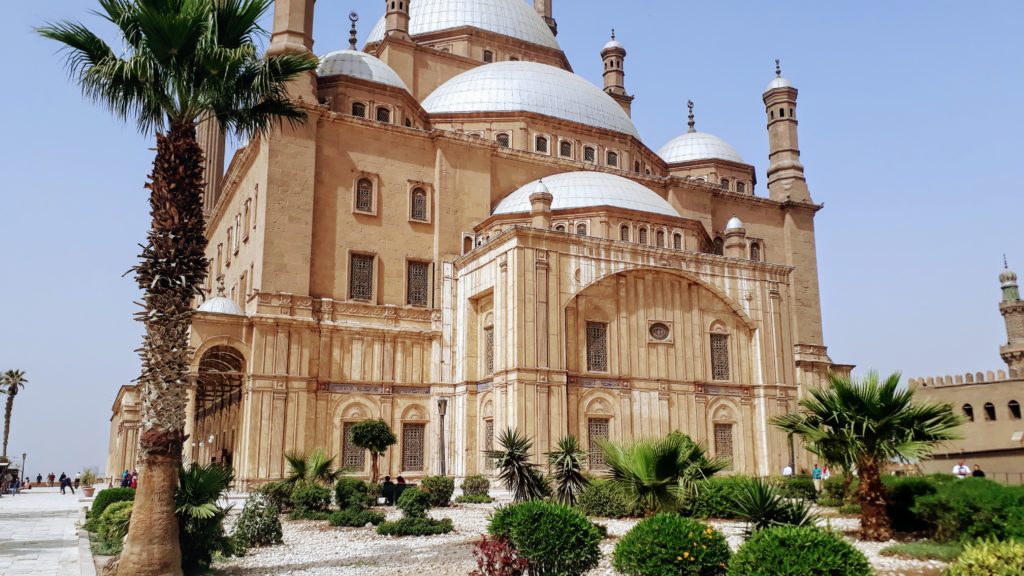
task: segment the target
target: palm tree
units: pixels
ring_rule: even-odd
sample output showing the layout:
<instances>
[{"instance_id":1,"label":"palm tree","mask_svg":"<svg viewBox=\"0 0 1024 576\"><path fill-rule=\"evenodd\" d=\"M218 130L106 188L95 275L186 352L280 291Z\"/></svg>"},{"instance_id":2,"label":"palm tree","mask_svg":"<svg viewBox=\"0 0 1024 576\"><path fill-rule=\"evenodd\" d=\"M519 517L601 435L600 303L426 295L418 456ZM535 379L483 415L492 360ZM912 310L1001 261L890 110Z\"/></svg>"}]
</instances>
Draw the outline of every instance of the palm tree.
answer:
<instances>
[{"instance_id":1,"label":"palm tree","mask_svg":"<svg viewBox=\"0 0 1024 576\"><path fill-rule=\"evenodd\" d=\"M587 485L588 481L583 474L583 460L586 456L575 436L570 435L560 439L557 444L556 450L547 453L549 467L556 487L555 495L559 503L570 506L574 506L578 495Z\"/></svg>"},{"instance_id":2,"label":"palm tree","mask_svg":"<svg viewBox=\"0 0 1024 576\"><path fill-rule=\"evenodd\" d=\"M709 458L704 448L682 433L674 432L661 439L644 439L625 446L605 441L601 446L608 469L608 477L628 499L630 509L644 511L649 514L665 511L676 511L688 499L695 496L702 481L725 469L728 465L728 461L716 458Z\"/></svg>"},{"instance_id":3,"label":"palm tree","mask_svg":"<svg viewBox=\"0 0 1024 576\"><path fill-rule=\"evenodd\" d=\"M548 492L546 481L540 472L538 465L530 462L530 453L532 449L532 441L517 430L508 428L498 436L499 450L485 451L485 456L494 462L494 467L498 472L499 478L507 489L512 493L515 501L520 502L543 498Z\"/></svg>"},{"instance_id":4,"label":"palm tree","mask_svg":"<svg viewBox=\"0 0 1024 576\"><path fill-rule=\"evenodd\" d=\"M175 495L175 510L179 525L179 539L184 544L182 566L186 574L207 574L214 555L231 551L231 544L224 530L223 522L231 508L221 505L221 500L225 499L234 476L231 470L213 462L205 466L192 463L187 469L183 467L179 469L179 485Z\"/></svg>"},{"instance_id":5,"label":"palm tree","mask_svg":"<svg viewBox=\"0 0 1024 576\"><path fill-rule=\"evenodd\" d=\"M0 387L7 396L4 415L4 431L1 461L7 461L7 450L9 437L10 425L12 415L14 400L20 389L25 387L28 381L23 370L7 370L0 378Z\"/></svg>"},{"instance_id":6,"label":"palm tree","mask_svg":"<svg viewBox=\"0 0 1024 576\"><path fill-rule=\"evenodd\" d=\"M140 481L128 536L119 565L119 574L138 576L182 573L173 498L183 447L192 299L201 296L207 268L202 199L204 157L196 139L196 124L207 117L238 136L261 135L282 122L299 123L306 119L302 107L288 98L287 83L316 68L317 60L310 54L282 54L261 59L257 44L267 33L257 24L272 6L272 0L99 0L100 14L118 29L117 51L81 23L66 21L46 24L38 33L63 45L69 70L87 98L108 108L119 119L135 122L142 133L156 134L156 154L149 180L151 226L137 266L133 269L137 283L144 293L143 308L136 316L147 328L141 348L143 400L139 451Z\"/></svg>"},{"instance_id":7,"label":"palm tree","mask_svg":"<svg viewBox=\"0 0 1024 576\"><path fill-rule=\"evenodd\" d=\"M913 402L913 391L899 386L900 376L897 372L881 382L877 373L872 371L860 382L833 374L829 375L830 386L810 389L810 396L799 403L803 412L784 415L773 419L774 424L785 431L802 437L808 449L826 459L833 458L855 463L860 477L859 498L862 509L861 539L887 542L892 536L891 520L887 515L885 491L881 479L881 470L889 461L918 459L928 456L943 442L958 439L961 420L949 405Z\"/></svg>"},{"instance_id":8,"label":"palm tree","mask_svg":"<svg viewBox=\"0 0 1024 576\"><path fill-rule=\"evenodd\" d=\"M292 489L301 484L315 484L328 487L332 486L340 475L340 471L334 467L334 457L327 457L323 451L318 449L308 456L291 453L285 455L289 468L288 475L279 483Z\"/></svg>"}]
</instances>

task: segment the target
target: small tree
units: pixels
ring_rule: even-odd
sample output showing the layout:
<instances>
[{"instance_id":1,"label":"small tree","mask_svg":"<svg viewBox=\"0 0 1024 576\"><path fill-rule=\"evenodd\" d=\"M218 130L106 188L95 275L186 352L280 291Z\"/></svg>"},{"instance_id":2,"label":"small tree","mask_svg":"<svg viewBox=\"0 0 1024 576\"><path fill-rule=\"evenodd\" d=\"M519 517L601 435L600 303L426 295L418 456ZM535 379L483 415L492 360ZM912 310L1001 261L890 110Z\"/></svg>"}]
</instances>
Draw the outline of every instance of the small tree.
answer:
<instances>
[{"instance_id":1,"label":"small tree","mask_svg":"<svg viewBox=\"0 0 1024 576\"><path fill-rule=\"evenodd\" d=\"M371 458L371 483L377 483L379 476L378 458L385 453L388 448L397 443L397 438L386 422L381 419L363 421L353 426L352 435L352 441L355 446L369 451Z\"/></svg>"},{"instance_id":2,"label":"small tree","mask_svg":"<svg viewBox=\"0 0 1024 576\"><path fill-rule=\"evenodd\" d=\"M522 502L542 498L548 493L545 479L539 470L537 464L530 462L530 454L532 450L532 441L517 430L510 428L504 431L498 439L500 449L485 452L486 457L494 460L494 467L498 472L499 478L507 489L512 492L516 502Z\"/></svg>"},{"instance_id":3,"label":"small tree","mask_svg":"<svg viewBox=\"0 0 1024 576\"><path fill-rule=\"evenodd\" d=\"M341 473L334 466L334 457L328 457L321 449L317 449L311 454L307 456L288 452L285 456L289 469L288 475L279 483L291 489L303 484L314 484L327 487L332 486Z\"/></svg>"},{"instance_id":4,"label":"small tree","mask_svg":"<svg viewBox=\"0 0 1024 576\"><path fill-rule=\"evenodd\" d=\"M559 439L556 450L547 453L550 472L554 479L556 496L559 503L570 506L575 506L578 494L587 486L588 482L583 473L583 460L587 455L580 447L577 439L573 434Z\"/></svg>"}]
</instances>

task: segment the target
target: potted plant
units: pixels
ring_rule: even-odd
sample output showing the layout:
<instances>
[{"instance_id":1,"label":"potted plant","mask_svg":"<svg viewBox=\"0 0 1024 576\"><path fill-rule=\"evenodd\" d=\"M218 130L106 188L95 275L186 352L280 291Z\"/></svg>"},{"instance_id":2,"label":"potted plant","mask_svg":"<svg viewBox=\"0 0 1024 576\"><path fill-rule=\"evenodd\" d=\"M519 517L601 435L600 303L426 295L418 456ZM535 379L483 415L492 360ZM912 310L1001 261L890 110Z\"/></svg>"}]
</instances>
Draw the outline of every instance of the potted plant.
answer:
<instances>
[{"instance_id":1,"label":"potted plant","mask_svg":"<svg viewBox=\"0 0 1024 576\"><path fill-rule=\"evenodd\" d=\"M80 483L85 497L90 498L94 496L95 490L94 486L98 481L98 477L92 470L87 468L80 474Z\"/></svg>"}]
</instances>

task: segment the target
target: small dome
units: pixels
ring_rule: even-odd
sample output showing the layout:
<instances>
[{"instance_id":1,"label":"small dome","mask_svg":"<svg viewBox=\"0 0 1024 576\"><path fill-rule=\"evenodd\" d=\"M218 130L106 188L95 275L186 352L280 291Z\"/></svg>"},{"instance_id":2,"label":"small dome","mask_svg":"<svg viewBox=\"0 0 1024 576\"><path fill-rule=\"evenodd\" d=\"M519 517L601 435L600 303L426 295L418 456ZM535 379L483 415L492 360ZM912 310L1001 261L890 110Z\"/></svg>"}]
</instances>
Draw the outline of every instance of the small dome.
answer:
<instances>
[{"instance_id":1,"label":"small dome","mask_svg":"<svg viewBox=\"0 0 1024 576\"><path fill-rule=\"evenodd\" d=\"M1016 285L1017 281L1017 275L1012 271L1008 269L1004 269L1000 275L999 280L1002 286L1007 286Z\"/></svg>"},{"instance_id":2,"label":"small dome","mask_svg":"<svg viewBox=\"0 0 1024 576\"><path fill-rule=\"evenodd\" d=\"M726 231L732 230L743 229L744 227L743 222L734 214L729 220L726 225Z\"/></svg>"},{"instance_id":3,"label":"small dome","mask_svg":"<svg viewBox=\"0 0 1024 576\"><path fill-rule=\"evenodd\" d=\"M602 90L576 74L551 66L533 62L509 61L483 65L458 75L441 85L422 102L423 108L430 114L498 112L530 112L639 137L639 133L620 105Z\"/></svg>"},{"instance_id":4,"label":"small dome","mask_svg":"<svg viewBox=\"0 0 1024 576\"><path fill-rule=\"evenodd\" d=\"M543 184L554 197L551 208L555 210L609 206L647 212L666 216L679 217L679 213L664 199L652 190L634 181L617 175L600 172L581 171L565 173L548 176L543 179ZM525 213L531 210L529 196L538 190L541 181L534 181L523 186L505 197L494 210L494 215Z\"/></svg>"},{"instance_id":5,"label":"small dome","mask_svg":"<svg viewBox=\"0 0 1024 576\"><path fill-rule=\"evenodd\" d=\"M339 75L344 75L400 88L408 92L407 86L395 71L379 59L369 54L355 50L342 50L329 53L321 58L318 68L318 76L325 77Z\"/></svg>"},{"instance_id":6,"label":"small dome","mask_svg":"<svg viewBox=\"0 0 1024 576\"><path fill-rule=\"evenodd\" d=\"M549 189L542 179L537 181L537 185L533 191L534 194L551 194Z\"/></svg>"},{"instance_id":7,"label":"small dome","mask_svg":"<svg viewBox=\"0 0 1024 576\"><path fill-rule=\"evenodd\" d=\"M618 49L625 50L625 48L618 40L613 39L606 43L603 48L602 52L607 50Z\"/></svg>"},{"instance_id":8,"label":"small dome","mask_svg":"<svg viewBox=\"0 0 1024 576\"><path fill-rule=\"evenodd\" d=\"M216 296L205 301L199 307L197 311L211 313L244 316L243 310L231 299L221 296Z\"/></svg>"},{"instance_id":9,"label":"small dome","mask_svg":"<svg viewBox=\"0 0 1024 576\"><path fill-rule=\"evenodd\" d=\"M737 151L730 145L719 137L707 133L694 131L686 133L670 141L659 150L658 154L666 163L671 164L701 160L716 159L725 160L740 163L745 163Z\"/></svg>"},{"instance_id":10,"label":"small dome","mask_svg":"<svg viewBox=\"0 0 1024 576\"><path fill-rule=\"evenodd\" d=\"M793 84L786 78L780 76L776 76L770 83L764 91L767 92L779 88L792 88Z\"/></svg>"},{"instance_id":11,"label":"small dome","mask_svg":"<svg viewBox=\"0 0 1024 576\"><path fill-rule=\"evenodd\" d=\"M549 48L560 49L552 31L537 12L523 0L412 0L409 5L410 14L409 33L414 36L463 27L473 27ZM386 18L381 18L371 32L367 42L371 44L383 41L386 31Z\"/></svg>"}]
</instances>

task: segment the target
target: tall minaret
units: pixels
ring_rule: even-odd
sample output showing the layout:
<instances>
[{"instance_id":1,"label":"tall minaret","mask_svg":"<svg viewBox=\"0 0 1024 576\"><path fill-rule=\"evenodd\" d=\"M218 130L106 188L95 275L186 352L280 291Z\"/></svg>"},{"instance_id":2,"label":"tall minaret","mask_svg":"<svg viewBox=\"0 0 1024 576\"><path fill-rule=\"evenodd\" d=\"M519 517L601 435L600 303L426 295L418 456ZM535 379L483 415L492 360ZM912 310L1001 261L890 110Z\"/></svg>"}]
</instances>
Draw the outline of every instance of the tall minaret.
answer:
<instances>
[{"instance_id":1,"label":"tall minaret","mask_svg":"<svg viewBox=\"0 0 1024 576\"><path fill-rule=\"evenodd\" d=\"M1004 270L999 276L1002 292L1002 300L1000 304L1000 311L1004 318L1008 339L1008 343L1000 348L1001 357L1007 364L1011 374L1020 377L1024 377L1024 303L1021 299L1016 274L1009 269L1004 255Z\"/></svg>"},{"instance_id":2,"label":"tall minaret","mask_svg":"<svg viewBox=\"0 0 1024 576\"><path fill-rule=\"evenodd\" d=\"M204 215L208 217L214 208L219 198L220 185L224 175L225 155L225 136L217 119L211 116L201 121L197 127L197 140L204 154L204 183L203 206Z\"/></svg>"},{"instance_id":3,"label":"tall minaret","mask_svg":"<svg viewBox=\"0 0 1024 576\"><path fill-rule=\"evenodd\" d=\"M553 10L552 8L553 0L534 0L533 3L535 9L549 27L553 34L557 36L557 23L553 16Z\"/></svg>"},{"instance_id":4,"label":"tall minaret","mask_svg":"<svg viewBox=\"0 0 1024 576\"><path fill-rule=\"evenodd\" d=\"M631 116L631 104L635 97L627 94L624 84L625 76L624 63L627 53L623 45L617 40L613 28L610 41L605 44L601 52L604 68L604 91L619 103L627 114Z\"/></svg>"},{"instance_id":5,"label":"tall minaret","mask_svg":"<svg viewBox=\"0 0 1024 576\"><path fill-rule=\"evenodd\" d=\"M776 76L767 88L763 95L767 118L770 150L769 154L770 164L767 172L769 195L771 199L781 201L811 202L811 197L804 176L804 168L800 161L800 155L796 115L798 91L787 78L782 77L780 61L776 59Z\"/></svg>"},{"instance_id":6,"label":"tall minaret","mask_svg":"<svg viewBox=\"0 0 1024 576\"><path fill-rule=\"evenodd\" d=\"M313 43L312 35L315 0L275 0L274 7L273 28L270 45L267 50L268 55L312 53ZM289 89L291 95L316 103L315 72L309 72L302 78L293 81Z\"/></svg>"},{"instance_id":7,"label":"tall minaret","mask_svg":"<svg viewBox=\"0 0 1024 576\"><path fill-rule=\"evenodd\" d=\"M409 39L410 10L409 6L412 0L385 0L386 8L386 35L389 37L400 37L404 39Z\"/></svg>"}]
</instances>

